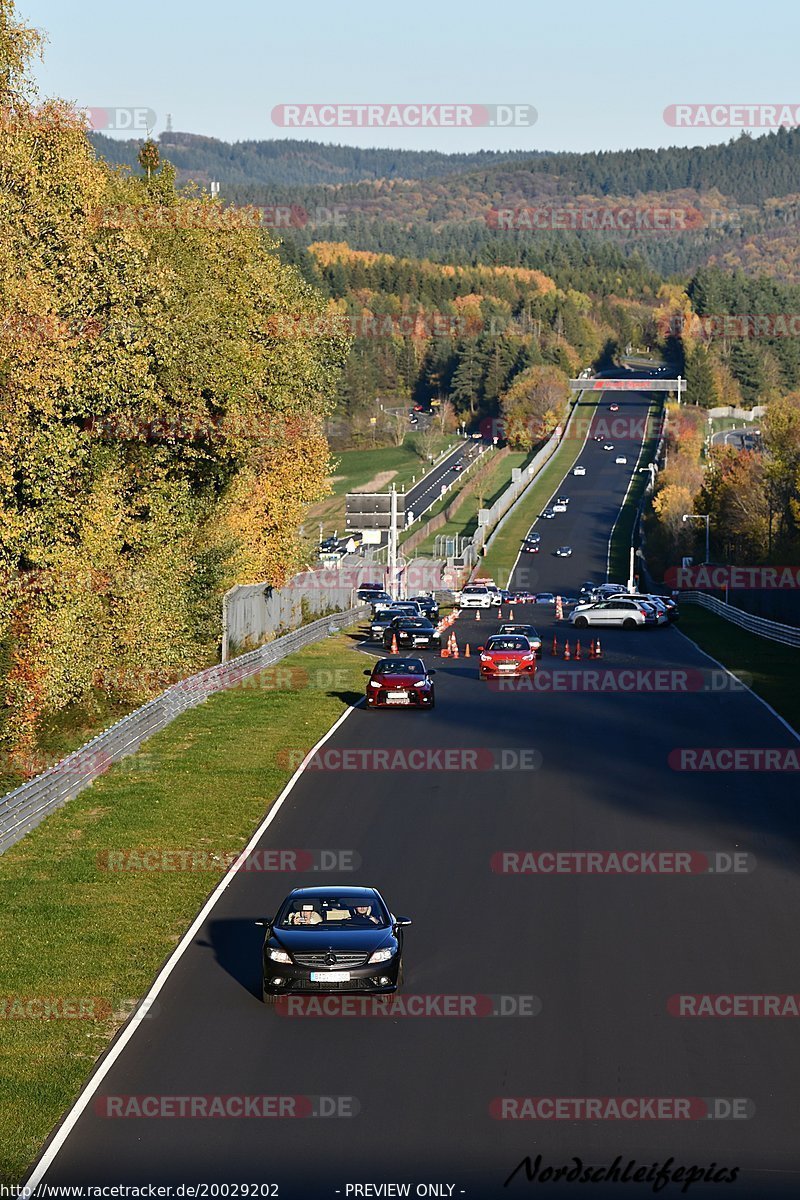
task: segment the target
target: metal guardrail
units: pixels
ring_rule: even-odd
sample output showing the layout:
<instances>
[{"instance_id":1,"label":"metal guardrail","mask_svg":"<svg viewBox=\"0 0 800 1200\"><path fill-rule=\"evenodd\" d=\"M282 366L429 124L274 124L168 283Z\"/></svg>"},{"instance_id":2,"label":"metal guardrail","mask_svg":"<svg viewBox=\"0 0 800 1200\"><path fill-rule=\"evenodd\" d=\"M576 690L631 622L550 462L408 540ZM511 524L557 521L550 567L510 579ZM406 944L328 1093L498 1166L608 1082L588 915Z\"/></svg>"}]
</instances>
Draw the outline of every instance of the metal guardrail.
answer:
<instances>
[{"instance_id":1,"label":"metal guardrail","mask_svg":"<svg viewBox=\"0 0 800 1200\"><path fill-rule=\"evenodd\" d=\"M688 591L677 594L680 602L696 604L749 632L774 642L789 646L800 647L800 628L786 625L755 616L703 592L695 591Z\"/></svg>"},{"instance_id":2,"label":"metal guardrail","mask_svg":"<svg viewBox=\"0 0 800 1200\"><path fill-rule=\"evenodd\" d=\"M324 638L330 629L340 630L353 623L367 608L361 605L344 612L322 618L285 635L262 647L179 681L160 695L125 717L44 772L0 798L0 854L16 843L47 816L89 786L113 764L138 750L143 742L169 725L176 717L207 700L213 694L239 685L241 681L278 662L293 652Z\"/></svg>"}]
</instances>

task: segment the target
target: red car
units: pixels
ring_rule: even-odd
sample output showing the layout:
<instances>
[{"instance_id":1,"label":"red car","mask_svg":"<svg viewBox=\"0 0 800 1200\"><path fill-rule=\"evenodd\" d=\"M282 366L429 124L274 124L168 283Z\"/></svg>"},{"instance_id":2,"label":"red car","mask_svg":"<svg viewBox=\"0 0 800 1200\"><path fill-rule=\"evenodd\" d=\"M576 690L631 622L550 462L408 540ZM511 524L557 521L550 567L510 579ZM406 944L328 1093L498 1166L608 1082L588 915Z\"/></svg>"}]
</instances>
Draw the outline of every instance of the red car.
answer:
<instances>
[{"instance_id":1,"label":"red car","mask_svg":"<svg viewBox=\"0 0 800 1200\"><path fill-rule=\"evenodd\" d=\"M394 657L379 659L372 669L365 669L364 674L370 676L366 691L366 703L368 708L392 707L413 707L432 710L435 706L435 695L432 677L436 671L427 669L423 661L415 657Z\"/></svg>"},{"instance_id":2,"label":"red car","mask_svg":"<svg viewBox=\"0 0 800 1200\"><path fill-rule=\"evenodd\" d=\"M536 670L536 660L534 651L528 638L518 634L493 635L480 650L479 665L479 677L483 679L519 676Z\"/></svg>"}]
</instances>

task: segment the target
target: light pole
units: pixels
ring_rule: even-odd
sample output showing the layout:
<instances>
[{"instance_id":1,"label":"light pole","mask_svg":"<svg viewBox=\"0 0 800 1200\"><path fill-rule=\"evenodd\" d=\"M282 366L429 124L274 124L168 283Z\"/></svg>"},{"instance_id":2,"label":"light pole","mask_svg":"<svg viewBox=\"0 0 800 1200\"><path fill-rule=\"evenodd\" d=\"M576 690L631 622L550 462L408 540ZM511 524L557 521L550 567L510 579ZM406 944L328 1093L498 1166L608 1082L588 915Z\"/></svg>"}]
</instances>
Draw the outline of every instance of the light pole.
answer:
<instances>
[{"instance_id":1,"label":"light pole","mask_svg":"<svg viewBox=\"0 0 800 1200\"><path fill-rule=\"evenodd\" d=\"M697 519L704 520L706 533L705 544L706 551L705 558L706 564L710 561L709 538L709 528L710 514L683 514L682 519L683 523L690 519Z\"/></svg>"}]
</instances>

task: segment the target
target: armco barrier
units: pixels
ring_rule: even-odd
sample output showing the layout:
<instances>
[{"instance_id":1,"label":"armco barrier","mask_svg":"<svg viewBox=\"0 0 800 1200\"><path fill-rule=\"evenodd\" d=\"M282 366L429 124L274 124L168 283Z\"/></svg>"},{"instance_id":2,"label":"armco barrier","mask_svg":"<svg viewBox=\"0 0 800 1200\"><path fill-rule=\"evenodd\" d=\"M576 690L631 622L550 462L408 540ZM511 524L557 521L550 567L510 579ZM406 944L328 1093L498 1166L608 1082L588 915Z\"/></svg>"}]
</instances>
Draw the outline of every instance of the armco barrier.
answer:
<instances>
[{"instance_id":1,"label":"armco barrier","mask_svg":"<svg viewBox=\"0 0 800 1200\"><path fill-rule=\"evenodd\" d=\"M800 647L800 628L789 626L752 615L703 592L695 591L677 593L678 602L696 604L709 610L715 614L755 635L787 646Z\"/></svg>"},{"instance_id":2,"label":"armco barrier","mask_svg":"<svg viewBox=\"0 0 800 1200\"><path fill-rule=\"evenodd\" d=\"M176 717L201 703L216 693L235 686L241 681L278 662L295 651L323 639L331 628L339 630L351 624L368 610L365 605L311 623L253 651L184 679L124 718L46 771L0 798L0 854L16 843L48 815L78 794L116 762L139 749L143 742L169 725Z\"/></svg>"}]
</instances>

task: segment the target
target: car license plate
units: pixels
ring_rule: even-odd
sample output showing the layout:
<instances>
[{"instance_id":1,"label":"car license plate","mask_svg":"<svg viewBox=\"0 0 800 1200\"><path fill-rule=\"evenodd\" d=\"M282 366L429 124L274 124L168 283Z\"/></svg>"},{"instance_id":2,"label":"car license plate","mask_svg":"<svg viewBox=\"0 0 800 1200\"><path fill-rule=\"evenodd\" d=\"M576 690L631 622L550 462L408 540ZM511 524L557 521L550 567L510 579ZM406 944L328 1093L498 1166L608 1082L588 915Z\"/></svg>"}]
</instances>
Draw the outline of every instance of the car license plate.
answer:
<instances>
[{"instance_id":1,"label":"car license plate","mask_svg":"<svg viewBox=\"0 0 800 1200\"><path fill-rule=\"evenodd\" d=\"M498 663L499 670L512 671L517 669L517 663Z\"/></svg>"},{"instance_id":2,"label":"car license plate","mask_svg":"<svg viewBox=\"0 0 800 1200\"><path fill-rule=\"evenodd\" d=\"M311 972L310 978L312 982L325 982L334 983L349 982L351 977L350 972L334 971L326 971L322 972Z\"/></svg>"},{"instance_id":3,"label":"car license plate","mask_svg":"<svg viewBox=\"0 0 800 1200\"><path fill-rule=\"evenodd\" d=\"M398 691L393 691L387 692L387 701L394 703L409 703L409 697L407 693Z\"/></svg>"},{"instance_id":4,"label":"car license plate","mask_svg":"<svg viewBox=\"0 0 800 1200\"><path fill-rule=\"evenodd\" d=\"M427 637L414 637L413 642L414 646L421 645L426 645L429 640Z\"/></svg>"}]
</instances>

